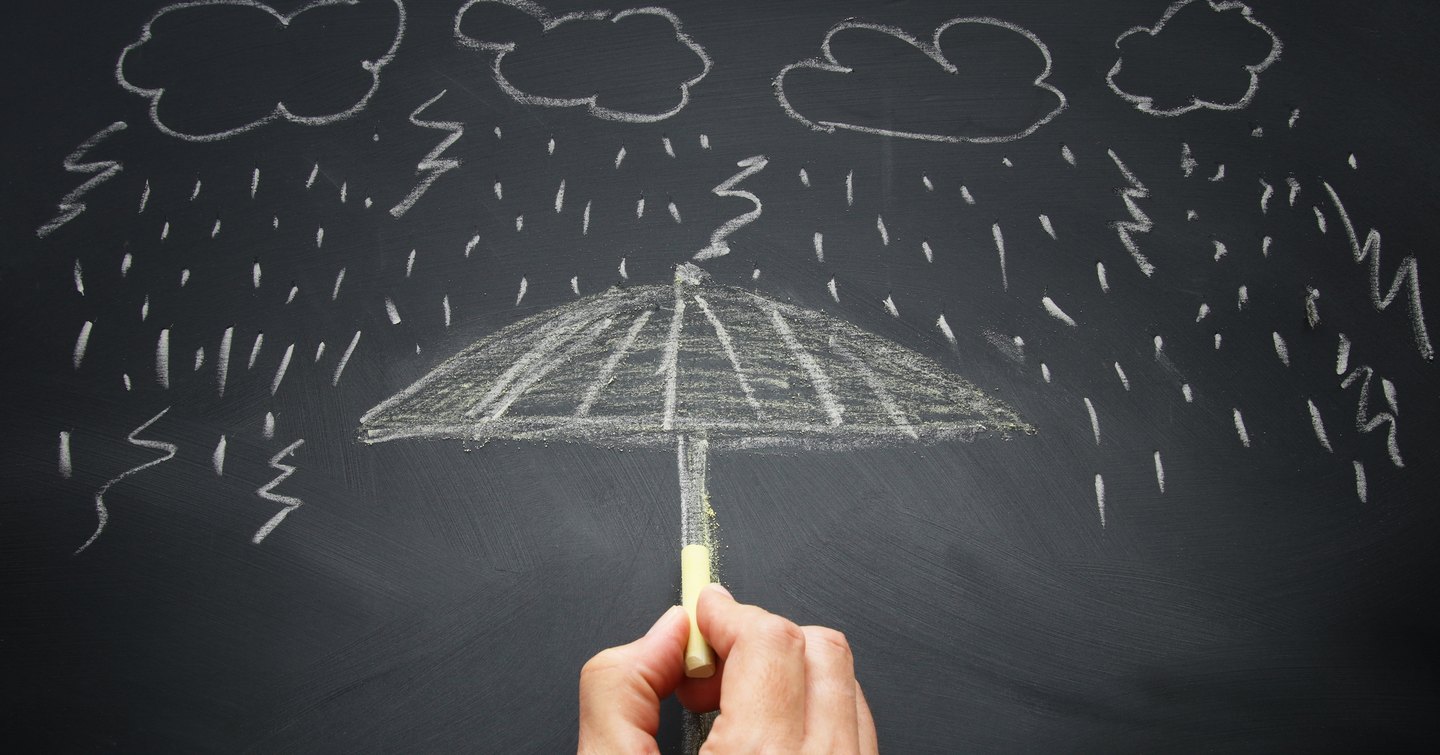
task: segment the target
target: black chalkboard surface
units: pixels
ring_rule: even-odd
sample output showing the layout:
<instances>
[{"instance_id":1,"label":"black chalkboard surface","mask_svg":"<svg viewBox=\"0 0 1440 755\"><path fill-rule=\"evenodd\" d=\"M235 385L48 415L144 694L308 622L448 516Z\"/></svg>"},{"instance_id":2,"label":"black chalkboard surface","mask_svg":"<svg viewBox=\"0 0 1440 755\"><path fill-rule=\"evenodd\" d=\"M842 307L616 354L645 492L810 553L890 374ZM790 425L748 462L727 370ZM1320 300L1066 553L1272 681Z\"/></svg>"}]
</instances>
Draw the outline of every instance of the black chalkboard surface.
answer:
<instances>
[{"instance_id":1,"label":"black chalkboard surface","mask_svg":"<svg viewBox=\"0 0 1440 755\"><path fill-rule=\"evenodd\" d=\"M4 435L0 536L6 745L27 751L226 752L562 751L575 747L577 669L596 650L637 636L678 594L681 539L710 538L721 578L741 599L848 634L885 751L1432 750L1437 746L1437 371L1423 288L1438 267L1429 226L1440 213L1435 6L1406 2L730 2L630 8L585 2L24 3L7 24L3 289ZM662 750L680 751L687 721L673 702L664 711Z\"/></svg>"}]
</instances>

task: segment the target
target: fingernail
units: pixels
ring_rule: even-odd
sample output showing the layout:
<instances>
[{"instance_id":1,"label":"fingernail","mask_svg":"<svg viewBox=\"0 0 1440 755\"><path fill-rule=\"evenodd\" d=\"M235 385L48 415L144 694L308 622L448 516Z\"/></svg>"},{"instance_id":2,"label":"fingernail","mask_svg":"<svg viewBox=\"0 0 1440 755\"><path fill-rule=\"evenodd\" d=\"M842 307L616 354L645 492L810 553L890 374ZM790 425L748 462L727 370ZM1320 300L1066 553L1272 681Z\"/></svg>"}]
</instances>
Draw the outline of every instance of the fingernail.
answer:
<instances>
[{"instance_id":1,"label":"fingernail","mask_svg":"<svg viewBox=\"0 0 1440 755\"><path fill-rule=\"evenodd\" d=\"M655 634L663 624L667 622L669 616L679 611L685 610L680 606L674 605L661 615L646 633L645 637L649 637Z\"/></svg>"},{"instance_id":2,"label":"fingernail","mask_svg":"<svg viewBox=\"0 0 1440 755\"><path fill-rule=\"evenodd\" d=\"M712 589L721 593L732 600L734 600L733 595L722 584L715 582L706 586L706 589Z\"/></svg>"}]
</instances>

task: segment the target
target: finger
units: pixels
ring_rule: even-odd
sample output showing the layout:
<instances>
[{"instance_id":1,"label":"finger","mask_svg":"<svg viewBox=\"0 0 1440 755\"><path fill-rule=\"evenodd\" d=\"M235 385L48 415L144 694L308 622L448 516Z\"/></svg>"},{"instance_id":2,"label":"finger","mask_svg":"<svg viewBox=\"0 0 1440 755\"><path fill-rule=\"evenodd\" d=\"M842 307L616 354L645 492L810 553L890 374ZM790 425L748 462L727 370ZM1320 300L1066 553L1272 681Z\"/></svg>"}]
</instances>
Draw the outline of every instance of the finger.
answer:
<instances>
[{"instance_id":1,"label":"finger","mask_svg":"<svg viewBox=\"0 0 1440 755\"><path fill-rule=\"evenodd\" d=\"M697 607L698 624L717 654L725 660L724 679L721 686L719 705L721 716L716 722L716 730L723 730L722 723L729 721L745 722L743 736L746 741L761 741L778 750L796 749L803 740L805 703L805 635L795 624L757 607L738 603L726 592L711 585L702 592Z\"/></svg>"},{"instance_id":2,"label":"finger","mask_svg":"<svg viewBox=\"0 0 1440 755\"><path fill-rule=\"evenodd\" d=\"M683 608L673 605L643 637L631 643L603 650L586 663L580 674L580 750L586 752L655 752L656 748L654 737L659 728L659 702L673 692L683 675L683 650L688 637L689 623Z\"/></svg>"},{"instance_id":3,"label":"finger","mask_svg":"<svg viewBox=\"0 0 1440 755\"><path fill-rule=\"evenodd\" d=\"M859 752L863 755L879 755L878 737L873 716L862 689L857 681L855 687L855 697L857 709L857 718L859 741Z\"/></svg>"},{"instance_id":4,"label":"finger","mask_svg":"<svg viewBox=\"0 0 1440 755\"><path fill-rule=\"evenodd\" d=\"M715 673L708 678L682 678L675 692L676 696L684 707L694 712L710 712L718 709L725 665L723 659L717 657Z\"/></svg>"},{"instance_id":5,"label":"finger","mask_svg":"<svg viewBox=\"0 0 1440 755\"><path fill-rule=\"evenodd\" d=\"M806 707L805 712L805 746L818 752L837 753L855 753L859 748L858 713L856 697L856 683L850 646L842 633L826 627L807 626L802 628L805 638Z\"/></svg>"}]
</instances>

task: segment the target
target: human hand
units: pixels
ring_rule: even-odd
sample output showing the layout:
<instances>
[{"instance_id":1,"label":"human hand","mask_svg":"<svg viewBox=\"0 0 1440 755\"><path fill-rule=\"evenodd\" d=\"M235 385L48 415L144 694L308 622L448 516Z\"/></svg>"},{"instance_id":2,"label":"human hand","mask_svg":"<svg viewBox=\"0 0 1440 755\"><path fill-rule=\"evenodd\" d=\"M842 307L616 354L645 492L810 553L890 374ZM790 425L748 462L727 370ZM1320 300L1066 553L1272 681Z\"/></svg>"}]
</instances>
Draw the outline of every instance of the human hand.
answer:
<instances>
[{"instance_id":1,"label":"human hand","mask_svg":"<svg viewBox=\"0 0 1440 755\"><path fill-rule=\"evenodd\" d=\"M717 673L709 679L686 679L683 675L683 652L689 629L683 609L672 606L646 635L635 642L601 651L582 668L580 688L580 753L655 753L660 701L674 692L693 711L719 710L702 753L771 752L878 753L873 719L853 672L853 659L843 634L823 627L803 627L754 606L737 603L722 586L710 585L700 594L696 619L719 659Z\"/></svg>"}]
</instances>

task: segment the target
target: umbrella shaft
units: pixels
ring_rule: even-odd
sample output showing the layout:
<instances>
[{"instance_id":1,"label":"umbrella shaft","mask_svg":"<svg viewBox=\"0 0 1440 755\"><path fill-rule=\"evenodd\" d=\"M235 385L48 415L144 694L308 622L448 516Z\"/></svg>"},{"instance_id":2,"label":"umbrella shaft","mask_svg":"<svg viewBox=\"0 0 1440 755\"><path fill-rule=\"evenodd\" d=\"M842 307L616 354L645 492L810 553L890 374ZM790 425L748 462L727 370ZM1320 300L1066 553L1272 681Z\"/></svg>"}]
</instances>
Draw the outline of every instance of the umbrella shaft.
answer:
<instances>
[{"instance_id":1,"label":"umbrella shaft","mask_svg":"<svg viewBox=\"0 0 1440 755\"><path fill-rule=\"evenodd\" d=\"M708 439L704 434L679 434L677 448L681 494L681 524L682 546L696 544L710 546L712 541L710 522L707 483Z\"/></svg>"}]
</instances>

